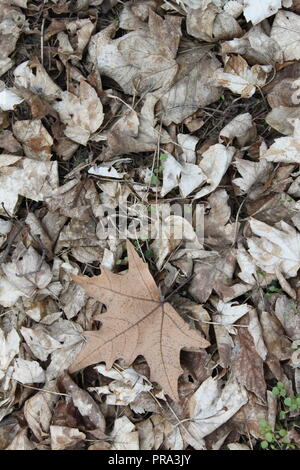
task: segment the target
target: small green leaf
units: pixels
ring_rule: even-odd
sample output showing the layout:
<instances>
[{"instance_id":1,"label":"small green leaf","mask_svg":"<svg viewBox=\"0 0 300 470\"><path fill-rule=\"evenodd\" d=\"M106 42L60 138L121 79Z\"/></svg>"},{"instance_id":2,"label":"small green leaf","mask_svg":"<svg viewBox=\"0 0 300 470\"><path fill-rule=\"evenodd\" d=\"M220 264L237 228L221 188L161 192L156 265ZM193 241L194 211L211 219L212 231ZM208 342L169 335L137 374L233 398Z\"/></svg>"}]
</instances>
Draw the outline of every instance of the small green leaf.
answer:
<instances>
[{"instance_id":1,"label":"small green leaf","mask_svg":"<svg viewBox=\"0 0 300 470\"><path fill-rule=\"evenodd\" d=\"M118 265L119 265L123 262L121 261L123 260L120 259L116 260L115 264Z\"/></svg>"},{"instance_id":2,"label":"small green leaf","mask_svg":"<svg viewBox=\"0 0 300 470\"><path fill-rule=\"evenodd\" d=\"M168 159L168 154L162 153L160 156L160 160L164 162L165 161Z\"/></svg>"},{"instance_id":3,"label":"small green leaf","mask_svg":"<svg viewBox=\"0 0 300 470\"><path fill-rule=\"evenodd\" d=\"M265 435L265 439L269 442L270 442L270 443L274 441L274 434L271 432L267 432Z\"/></svg>"},{"instance_id":4,"label":"small green leaf","mask_svg":"<svg viewBox=\"0 0 300 470\"><path fill-rule=\"evenodd\" d=\"M149 249L145 251L145 257L148 258L148 259L153 257L154 253L152 249Z\"/></svg>"},{"instance_id":5,"label":"small green leaf","mask_svg":"<svg viewBox=\"0 0 300 470\"><path fill-rule=\"evenodd\" d=\"M287 397L286 399L285 397L284 404L289 407L292 405L292 399L290 397Z\"/></svg>"},{"instance_id":6,"label":"small green leaf","mask_svg":"<svg viewBox=\"0 0 300 470\"><path fill-rule=\"evenodd\" d=\"M266 441L262 441L261 444L260 443L262 449L267 449L269 445L270 444Z\"/></svg>"},{"instance_id":7,"label":"small green leaf","mask_svg":"<svg viewBox=\"0 0 300 470\"><path fill-rule=\"evenodd\" d=\"M280 410L279 416L280 421L281 420L285 419L286 412L282 410L281 412Z\"/></svg>"},{"instance_id":8,"label":"small green leaf","mask_svg":"<svg viewBox=\"0 0 300 470\"><path fill-rule=\"evenodd\" d=\"M282 428L282 429L279 430L279 433L280 437L285 437L287 435L287 431L286 430Z\"/></svg>"},{"instance_id":9,"label":"small green leaf","mask_svg":"<svg viewBox=\"0 0 300 470\"><path fill-rule=\"evenodd\" d=\"M260 418L259 423L262 428L266 426L268 426L268 422L266 420L262 419L261 420Z\"/></svg>"},{"instance_id":10,"label":"small green leaf","mask_svg":"<svg viewBox=\"0 0 300 470\"><path fill-rule=\"evenodd\" d=\"M157 176L153 175L152 174L151 183L152 184L157 184L159 180L158 180Z\"/></svg>"},{"instance_id":11,"label":"small green leaf","mask_svg":"<svg viewBox=\"0 0 300 470\"><path fill-rule=\"evenodd\" d=\"M278 388L277 387L273 387L272 391L273 395L278 396L280 392Z\"/></svg>"}]
</instances>

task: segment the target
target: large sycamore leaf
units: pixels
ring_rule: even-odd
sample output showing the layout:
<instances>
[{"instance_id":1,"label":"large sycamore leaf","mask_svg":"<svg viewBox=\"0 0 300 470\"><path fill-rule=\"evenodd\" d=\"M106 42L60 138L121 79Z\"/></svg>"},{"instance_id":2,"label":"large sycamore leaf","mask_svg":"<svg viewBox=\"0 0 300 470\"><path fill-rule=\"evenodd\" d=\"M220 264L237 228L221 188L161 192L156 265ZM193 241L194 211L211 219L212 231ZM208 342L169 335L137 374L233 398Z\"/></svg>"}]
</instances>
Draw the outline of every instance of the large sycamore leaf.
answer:
<instances>
[{"instance_id":1,"label":"large sycamore leaf","mask_svg":"<svg viewBox=\"0 0 300 470\"><path fill-rule=\"evenodd\" d=\"M180 350L185 347L204 348L210 345L196 330L191 330L170 304L161 301L160 294L147 266L137 254L133 246L128 242L127 246L129 266L128 272L123 275L114 274L103 267L101 276L89 277L71 276L85 291L90 296L104 303L107 307L107 312L101 315L102 326L99 331L90 331L85 333L86 344L70 368L71 373L95 363L103 361L109 369L116 359L122 358L130 365L138 355L143 355L149 364L151 372L151 380L156 381L160 384L166 393L174 399L178 399L177 382L182 372L180 364Z\"/></svg>"}]
</instances>

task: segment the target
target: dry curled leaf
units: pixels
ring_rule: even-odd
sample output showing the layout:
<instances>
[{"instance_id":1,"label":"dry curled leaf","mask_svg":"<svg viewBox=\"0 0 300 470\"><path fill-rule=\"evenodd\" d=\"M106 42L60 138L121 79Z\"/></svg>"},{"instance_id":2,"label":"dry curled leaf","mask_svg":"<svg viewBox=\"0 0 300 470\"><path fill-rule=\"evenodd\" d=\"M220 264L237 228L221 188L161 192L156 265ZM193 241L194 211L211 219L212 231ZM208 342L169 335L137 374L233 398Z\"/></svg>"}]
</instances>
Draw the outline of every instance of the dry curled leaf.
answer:
<instances>
[{"instance_id":1,"label":"dry curled leaf","mask_svg":"<svg viewBox=\"0 0 300 470\"><path fill-rule=\"evenodd\" d=\"M147 267L139 257L130 243L127 244L128 250L129 271L124 275L113 274L109 270L103 269L103 273L99 276L91 278L76 276L71 276L85 291L88 295L97 299L107 305L108 311L101 316L102 325L99 331L91 331L84 334L87 341L85 346L70 368L71 373L89 365L102 361L110 368L116 359L123 358L129 365L139 355L143 355L149 364L151 371L151 380L158 382L166 392L174 399L178 399L177 382L182 372L180 364L180 350L185 347L204 348L210 344L196 331L191 329L181 318L170 304L162 302L156 285Z\"/></svg>"}]
</instances>

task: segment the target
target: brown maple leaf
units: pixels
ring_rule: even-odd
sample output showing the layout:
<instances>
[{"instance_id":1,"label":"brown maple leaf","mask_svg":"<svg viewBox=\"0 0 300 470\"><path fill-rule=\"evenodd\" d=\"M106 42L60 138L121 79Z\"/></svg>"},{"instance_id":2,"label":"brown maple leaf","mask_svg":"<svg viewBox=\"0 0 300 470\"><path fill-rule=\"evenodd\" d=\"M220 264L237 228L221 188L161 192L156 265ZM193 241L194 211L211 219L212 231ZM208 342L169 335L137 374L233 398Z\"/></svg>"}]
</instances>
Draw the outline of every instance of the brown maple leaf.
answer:
<instances>
[{"instance_id":1,"label":"brown maple leaf","mask_svg":"<svg viewBox=\"0 0 300 470\"><path fill-rule=\"evenodd\" d=\"M91 331L84 333L87 342L70 368L71 373L95 363L102 362L106 363L107 368L111 368L115 360L122 358L130 365L138 355L143 355L148 362L151 372L151 380L159 383L167 394L175 400L178 399L178 378L182 373L180 362L180 350L185 347L206 348L209 344L198 331L191 329L170 304L161 300L158 288L147 266L137 254L132 244L128 242L127 246L129 266L127 273L120 275L103 268L101 275L90 278L73 275L72 277L85 291L90 296L104 303L107 307L107 312L101 315L101 321L102 325L99 331Z\"/></svg>"}]
</instances>

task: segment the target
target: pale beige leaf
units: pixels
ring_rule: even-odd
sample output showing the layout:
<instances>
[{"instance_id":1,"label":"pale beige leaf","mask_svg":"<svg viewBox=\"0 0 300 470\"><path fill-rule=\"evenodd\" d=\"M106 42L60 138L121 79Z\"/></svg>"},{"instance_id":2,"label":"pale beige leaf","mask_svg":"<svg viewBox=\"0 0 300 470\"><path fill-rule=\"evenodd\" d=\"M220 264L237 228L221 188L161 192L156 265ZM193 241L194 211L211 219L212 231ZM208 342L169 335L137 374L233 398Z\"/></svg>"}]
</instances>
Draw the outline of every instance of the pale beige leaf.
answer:
<instances>
[{"instance_id":1,"label":"pale beige leaf","mask_svg":"<svg viewBox=\"0 0 300 470\"><path fill-rule=\"evenodd\" d=\"M225 326L230 325L237 322L241 318L249 312L250 306L246 304L240 305L234 302L226 303L220 300L215 304L217 312L213 318L215 322L218 322Z\"/></svg>"},{"instance_id":2,"label":"pale beige leaf","mask_svg":"<svg viewBox=\"0 0 300 470\"><path fill-rule=\"evenodd\" d=\"M277 14L273 23L271 33L271 37L278 43L282 50L284 56L284 60L300 60L299 44L300 46L300 19L299 15L289 11L280 10Z\"/></svg>"},{"instance_id":3,"label":"pale beige leaf","mask_svg":"<svg viewBox=\"0 0 300 470\"><path fill-rule=\"evenodd\" d=\"M52 101L57 98L59 98L61 94L61 90L48 75L44 67L37 61L26 61L18 65L14 71L15 81L15 86L19 87L23 87L30 90L34 93L40 93L48 99L46 100Z\"/></svg>"},{"instance_id":4,"label":"pale beige leaf","mask_svg":"<svg viewBox=\"0 0 300 470\"><path fill-rule=\"evenodd\" d=\"M206 184L200 191L196 193L195 198L201 198L212 192L217 188L220 183L222 178L226 172L231 162L235 152L235 147L226 147L221 144L217 144L211 146L203 155L199 165L204 174L207 179Z\"/></svg>"},{"instance_id":5,"label":"pale beige leaf","mask_svg":"<svg viewBox=\"0 0 300 470\"><path fill-rule=\"evenodd\" d=\"M124 417L117 418L114 423L114 427L111 436L113 439L113 441L111 449L119 451L132 450L139 450L139 436L137 431L135 431L135 426L126 416L122 416Z\"/></svg>"},{"instance_id":6,"label":"pale beige leaf","mask_svg":"<svg viewBox=\"0 0 300 470\"><path fill-rule=\"evenodd\" d=\"M22 327L20 331L28 346L32 352L34 356L42 361L46 361L49 355L53 352L62 347L61 343L56 340L49 335L48 335L42 330Z\"/></svg>"},{"instance_id":7,"label":"pale beige leaf","mask_svg":"<svg viewBox=\"0 0 300 470\"><path fill-rule=\"evenodd\" d=\"M226 63L224 69L220 69L215 72L214 78L218 86L222 86L229 89L234 93L241 95L242 98L250 98L256 91L256 87L260 87L264 86L267 80L268 74L272 70L272 66L264 65L263 66L255 65L250 68L244 58L240 56L231 56Z\"/></svg>"},{"instance_id":8,"label":"pale beige leaf","mask_svg":"<svg viewBox=\"0 0 300 470\"><path fill-rule=\"evenodd\" d=\"M245 4L244 11L244 15L247 21L251 21L254 25L273 15L277 13L277 12L281 7L281 0L265 0L262 2L259 0L247 0L243 3Z\"/></svg>"},{"instance_id":9,"label":"pale beige leaf","mask_svg":"<svg viewBox=\"0 0 300 470\"><path fill-rule=\"evenodd\" d=\"M19 353L20 338L15 329L13 329L8 333L6 338L2 329L0 329L0 381L6 373L6 371L14 357Z\"/></svg>"},{"instance_id":10,"label":"pale beige leaf","mask_svg":"<svg viewBox=\"0 0 300 470\"><path fill-rule=\"evenodd\" d=\"M266 384L264 376L263 361L256 351L253 339L246 328L238 328L238 334L236 337L236 346L237 354L233 366L234 375L237 381L248 390L251 391L264 402L266 398Z\"/></svg>"},{"instance_id":11,"label":"pale beige leaf","mask_svg":"<svg viewBox=\"0 0 300 470\"><path fill-rule=\"evenodd\" d=\"M4 88L4 89L0 91L0 110L4 111L13 110L14 110L15 106L23 102L23 99L16 95L14 92L7 88Z\"/></svg>"},{"instance_id":12,"label":"pale beige leaf","mask_svg":"<svg viewBox=\"0 0 300 470\"><path fill-rule=\"evenodd\" d=\"M223 11L211 2L209 2L204 8L190 9L188 10L187 19L187 28L188 34L203 41L210 42L221 40L231 39L235 37L239 37L242 33L242 30L235 18L225 11Z\"/></svg>"},{"instance_id":13,"label":"pale beige leaf","mask_svg":"<svg viewBox=\"0 0 300 470\"><path fill-rule=\"evenodd\" d=\"M46 390L42 390L31 397L27 399L24 405L24 415L28 425L31 430L34 434L36 438L40 441L48 436L50 428L53 412L54 407L59 398L59 395L51 392L58 392L54 383L48 383L44 388Z\"/></svg>"},{"instance_id":14,"label":"pale beige leaf","mask_svg":"<svg viewBox=\"0 0 300 470\"><path fill-rule=\"evenodd\" d=\"M280 270L283 275L287 278L295 276L300 268L300 235L296 229L284 222L277 224L278 228L272 227L256 219L250 219L250 225L252 232L260 238L256 238L248 239L249 252L259 267L266 272L272 274L276 274L276 269Z\"/></svg>"},{"instance_id":15,"label":"pale beige leaf","mask_svg":"<svg viewBox=\"0 0 300 470\"><path fill-rule=\"evenodd\" d=\"M21 430L14 438L13 440L5 450L17 451L34 450L35 446L32 441L29 440L27 436L27 428Z\"/></svg>"},{"instance_id":16,"label":"pale beige leaf","mask_svg":"<svg viewBox=\"0 0 300 470\"><path fill-rule=\"evenodd\" d=\"M202 438L208 435L225 423L249 400L245 389L238 384L236 380L229 381L221 391L221 382L210 377L201 385L189 401L189 416L191 421L187 426L190 433L198 438Z\"/></svg>"},{"instance_id":17,"label":"pale beige leaf","mask_svg":"<svg viewBox=\"0 0 300 470\"><path fill-rule=\"evenodd\" d=\"M170 191L178 186L183 197L187 196L191 193L197 188L205 182L206 178L201 168L194 164L190 163L186 163L180 164L171 154L167 154L167 159L163 163L163 185L161 191L161 195L162 197L169 193Z\"/></svg>"},{"instance_id":18,"label":"pale beige leaf","mask_svg":"<svg viewBox=\"0 0 300 470\"><path fill-rule=\"evenodd\" d=\"M175 82L167 91L160 95L160 104L162 108L162 120L165 125L169 125L173 122L179 124L186 118L203 106L207 106L218 99L222 92L222 88L210 82L214 73L220 66L220 62L207 51L207 47L199 48L194 49L193 43L183 40L180 52L177 59L180 68L175 78Z\"/></svg>"},{"instance_id":19,"label":"pale beige leaf","mask_svg":"<svg viewBox=\"0 0 300 470\"><path fill-rule=\"evenodd\" d=\"M13 379L23 384L41 383L45 381L45 372L40 366L37 361L24 360L20 358L16 358L14 362L14 367L12 375Z\"/></svg>"},{"instance_id":20,"label":"pale beige leaf","mask_svg":"<svg viewBox=\"0 0 300 470\"><path fill-rule=\"evenodd\" d=\"M236 137L239 145L243 146L253 137L255 137L255 129L252 120L252 116L248 113L244 113L246 114L241 114L237 116L224 127L220 133L220 143L231 143Z\"/></svg>"},{"instance_id":21,"label":"pale beige leaf","mask_svg":"<svg viewBox=\"0 0 300 470\"><path fill-rule=\"evenodd\" d=\"M43 162L28 158L1 154L1 158L5 162L3 166L0 163L0 215L6 214L3 208L2 203L8 213L13 214L18 202L19 195L37 201L43 201L46 197L51 195L53 190L58 187L58 169L56 161Z\"/></svg>"},{"instance_id":22,"label":"pale beige leaf","mask_svg":"<svg viewBox=\"0 0 300 470\"><path fill-rule=\"evenodd\" d=\"M52 425L50 426L51 446L51 450L63 450L67 448L75 445L79 442L85 439L86 437L84 433L75 428L71 428L63 426Z\"/></svg>"},{"instance_id":23,"label":"pale beige leaf","mask_svg":"<svg viewBox=\"0 0 300 470\"><path fill-rule=\"evenodd\" d=\"M293 136L287 137L283 137L276 139L272 146L265 152L262 158L270 162L294 163L299 164L300 162L300 119L293 120L294 130Z\"/></svg>"},{"instance_id":24,"label":"pale beige leaf","mask_svg":"<svg viewBox=\"0 0 300 470\"><path fill-rule=\"evenodd\" d=\"M61 93L60 101L58 101L53 105L54 109L58 112L62 121L67 126L63 133L70 139L79 144L86 145L91 135L99 129L103 121L104 117L102 104L95 90L86 81L82 80L80 84L78 96L77 96L67 91Z\"/></svg>"},{"instance_id":25,"label":"pale beige leaf","mask_svg":"<svg viewBox=\"0 0 300 470\"><path fill-rule=\"evenodd\" d=\"M52 153L51 148L53 144L53 140L51 136L43 125L41 120L23 120L19 121L16 121L13 126L13 132L15 137L23 144L23 148L26 156L30 158L34 158L40 160L46 161L51 159Z\"/></svg>"},{"instance_id":26,"label":"pale beige leaf","mask_svg":"<svg viewBox=\"0 0 300 470\"><path fill-rule=\"evenodd\" d=\"M300 119L300 106L290 107L280 106L277 108L272 109L266 117L266 121L269 125L282 134L287 135L293 135L295 129L294 125L295 121Z\"/></svg>"}]
</instances>

